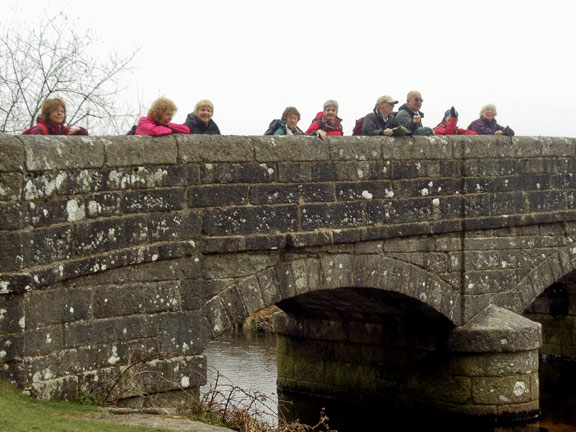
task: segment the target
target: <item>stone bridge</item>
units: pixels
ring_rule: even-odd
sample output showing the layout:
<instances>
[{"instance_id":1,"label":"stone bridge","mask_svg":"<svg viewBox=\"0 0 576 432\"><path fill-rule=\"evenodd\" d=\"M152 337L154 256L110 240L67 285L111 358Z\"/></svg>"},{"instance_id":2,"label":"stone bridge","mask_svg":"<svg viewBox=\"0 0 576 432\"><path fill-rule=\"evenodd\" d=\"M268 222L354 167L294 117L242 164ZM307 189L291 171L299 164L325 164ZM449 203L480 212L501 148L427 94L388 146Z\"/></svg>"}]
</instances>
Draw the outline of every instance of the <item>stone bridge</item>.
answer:
<instances>
[{"instance_id":1,"label":"stone bridge","mask_svg":"<svg viewBox=\"0 0 576 432\"><path fill-rule=\"evenodd\" d=\"M266 306L277 305L287 313L277 317L280 390L441 409L445 412L494 418L528 418L538 414L538 363L539 355L576 358L572 274L576 268L575 138L473 136L416 138L339 137L322 141L313 137L194 136L144 137L49 137L0 135L0 376L42 399L76 398L80 393L125 399L155 393L170 399L183 389L196 393L205 380L207 362L202 352L210 340Z\"/></svg>"}]
</instances>

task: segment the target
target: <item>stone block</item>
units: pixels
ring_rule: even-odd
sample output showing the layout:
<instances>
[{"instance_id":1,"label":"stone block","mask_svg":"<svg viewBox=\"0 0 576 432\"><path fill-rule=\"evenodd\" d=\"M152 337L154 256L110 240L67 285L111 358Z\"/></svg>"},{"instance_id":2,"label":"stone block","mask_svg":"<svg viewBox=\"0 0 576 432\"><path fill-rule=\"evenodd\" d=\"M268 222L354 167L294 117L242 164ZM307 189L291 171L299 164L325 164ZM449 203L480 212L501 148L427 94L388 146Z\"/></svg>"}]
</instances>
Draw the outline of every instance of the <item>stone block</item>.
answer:
<instances>
[{"instance_id":1,"label":"stone block","mask_svg":"<svg viewBox=\"0 0 576 432\"><path fill-rule=\"evenodd\" d=\"M248 204L249 198L249 187L246 185L208 185L206 186L197 186L189 188L187 193L188 197L187 202L189 207L193 208L202 207L223 207L244 205Z\"/></svg>"},{"instance_id":2,"label":"stone block","mask_svg":"<svg viewBox=\"0 0 576 432\"><path fill-rule=\"evenodd\" d=\"M228 136L224 137L220 135L176 135L175 137L178 143L178 162L182 163L201 162L217 163L220 162L250 162L255 160L255 153L253 140L259 138L243 136Z\"/></svg>"},{"instance_id":3,"label":"stone block","mask_svg":"<svg viewBox=\"0 0 576 432\"><path fill-rule=\"evenodd\" d=\"M267 306L264 302L262 298L260 287L258 279L255 275L253 275L239 281L237 286L238 292L245 307L247 315L251 315Z\"/></svg>"},{"instance_id":4,"label":"stone block","mask_svg":"<svg viewBox=\"0 0 576 432\"><path fill-rule=\"evenodd\" d=\"M18 232L0 232L0 271L8 272L20 269L25 261L23 246L23 236ZM7 282L3 282L3 286L7 286ZM4 291L4 289L0 287L0 292Z\"/></svg>"},{"instance_id":5,"label":"stone block","mask_svg":"<svg viewBox=\"0 0 576 432\"><path fill-rule=\"evenodd\" d=\"M0 220L2 220L2 230L17 230L23 228L25 222L24 222L27 217L26 209L24 205L16 202L0 202Z\"/></svg>"},{"instance_id":6,"label":"stone block","mask_svg":"<svg viewBox=\"0 0 576 432\"><path fill-rule=\"evenodd\" d=\"M257 276L260 287L262 298L265 305L268 306L277 303L282 299L282 295L279 288L279 282L274 269L270 268L258 272Z\"/></svg>"},{"instance_id":7,"label":"stone block","mask_svg":"<svg viewBox=\"0 0 576 432\"><path fill-rule=\"evenodd\" d=\"M532 379L531 374L521 374L521 375L498 377L480 377L472 379L472 396L475 404L508 405L532 401L534 397L531 385Z\"/></svg>"},{"instance_id":8,"label":"stone block","mask_svg":"<svg viewBox=\"0 0 576 432\"><path fill-rule=\"evenodd\" d=\"M176 139L172 136L155 137L147 136L128 136L121 139L109 140L105 141L106 162L107 166L116 167L167 164L175 164L177 161L177 146Z\"/></svg>"},{"instance_id":9,"label":"stone block","mask_svg":"<svg viewBox=\"0 0 576 432\"><path fill-rule=\"evenodd\" d=\"M201 215L199 211L190 210L186 210L181 212L175 212L155 214L148 216L147 230L149 239L153 241L170 241L190 239L196 238L200 236L202 223L201 219Z\"/></svg>"},{"instance_id":10,"label":"stone block","mask_svg":"<svg viewBox=\"0 0 576 432\"><path fill-rule=\"evenodd\" d=\"M355 160L380 160L382 157L382 143L383 139L380 137L369 137L363 136L361 137L352 137L352 140L343 141L339 140L330 142L330 159L335 160L342 160L346 161Z\"/></svg>"},{"instance_id":11,"label":"stone block","mask_svg":"<svg viewBox=\"0 0 576 432\"><path fill-rule=\"evenodd\" d=\"M303 357L293 357L292 361L293 375L294 379L298 381L306 381L310 387L314 387L313 383L322 383L326 382L324 367L324 361L321 359L315 359Z\"/></svg>"},{"instance_id":12,"label":"stone block","mask_svg":"<svg viewBox=\"0 0 576 432\"><path fill-rule=\"evenodd\" d=\"M76 250L79 255L88 255L107 251L135 246L144 243L147 239L147 224L145 216L132 216L121 218L113 218L105 220L100 220L78 224L76 228Z\"/></svg>"},{"instance_id":13,"label":"stone block","mask_svg":"<svg viewBox=\"0 0 576 432\"><path fill-rule=\"evenodd\" d=\"M387 181L371 181L368 182L337 183L335 194L338 201L359 201L375 199L383 199L388 198L394 189L391 182Z\"/></svg>"},{"instance_id":14,"label":"stone block","mask_svg":"<svg viewBox=\"0 0 576 432\"><path fill-rule=\"evenodd\" d=\"M365 224L365 210L364 203L360 202L349 202L345 203L323 204L308 204L300 206L301 210L301 221L302 229L306 231L311 231L322 228L342 228L359 226Z\"/></svg>"},{"instance_id":15,"label":"stone block","mask_svg":"<svg viewBox=\"0 0 576 432\"><path fill-rule=\"evenodd\" d=\"M60 289L62 288L42 291L34 291L28 294L24 305L26 316L26 328L32 328L52 324L58 324L81 320L86 320L92 318L93 291L89 289Z\"/></svg>"},{"instance_id":16,"label":"stone block","mask_svg":"<svg viewBox=\"0 0 576 432\"><path fill-rule=\"evenodd\" d=\"M98 318L115 317L141 313L144 309L144 293L145 289L143 285L139 284L127 284L120 286L104 286L94 289L94 298L93 302L94 317Z\"/></svg>"},{"instance_id":17,"label":"stone block","mask_svg":"<svg viewBox=\"0 0 576 432\"><path fill-rule=\"evenodd\" d=\"M526 196L530 212L539 212L563 210L567 208L566 203L566 194L562 191L542 191L538 192L529 192Z\"/></svg>"},{"instance_id":18,"label":"stone block","mask_svg":"<svg viewBox=\"0 0 576 432\"><path fill-rule=\"evenodd\" d=\"M324 161L330 159L330 140L322 141L315 137L310 137L306 136L300 137L279 137L267 136L265 137L253 137L254 145L255 159L260 162L295 161Z\"/></svg>"},{"instance_id":19,"label":"stone block","mask_svg":"<svg viewBox=\"0 0 576 432\"><path fill-rule=\"evenodd\" d=\"M257 273L269 267L275 266L278 262L278 256L264 253L244 253L242 254L232 254L212 255L204 257L204 277L207 279L220 279L240 277L246 276Z\"/></svg>"},{"instance_id":20,"label":"stone block","mask_svg":"<svg viewBox=\"0 0 576 432\"><path fill-rule=\"evenodd\" d=\"M122 202L122 211L127 214L132 213L145 213L169 211L180 210L185 207L185 191L177 189L156 189L154 190L127 192L124 196Z\"/></svg>"},{"instance_id":21,"label":"stone block","mask_svg":"<svg viewBox=\"0 0 576 432\"><path fill-rule=\"evenodd\" d=\"M225 307L220 297L214 297L206 303L202 309L203 317L207 326L207 331L204 335L206 342L214 337L231 328L232 324Z\"/></svg>"},{"instance_id":22,"label":"stone block","mask_svg":"<svg viewBox=\"0 0 576 432\"><path fill-rule=\"evenodd\" d=\"M25 139L24 143L26 154L26 168L30 171L51 171L61 169L94 168L103 167L106 161L105 150L106 140L102 138L83 136L30 136Z\"/></svg>"},{"instance_id":23,"label":"stone block","mask_svg":"<svg viewBox=\"0 0 576 432\"><path fill-rule=\"evenodd\" d=\"M24 329L25 322L24 303L24 299L22 295L11 294L9 295L4 295L0 296L0 334L19 333Z\"/></svg>"},{"instance_id":24,"label":"stone block","mask_svg":"<svg viewBox=\"0 0 576 432\"><path fill-rule=\"evenodd\" d=\"M309 202L330 202L335 200L334 189L334 185L330 184L291 184L287 185L277 184L272 185L261 185L250 188L250 202L255 205L262 204L277 204Z\"/></svg>"},{"instance_id":25,"label":"stone block","mask_svg":"<svg viewBox=\"0 0 576 432\"><path fill-rule=\"evenodd\" d=\"M216 209L208 209L204 211L203 230L207 235L225 235L248 234L286 232L292 232L297 230L298 216L298 208L294 205L279 205L277 206L235 207Z\"/></svg>"},{"instance_id":26,"label":"stone block","mask_svg":"<svg viewBox=\"0 0 576 432\"><path fill-rule=\"evenodd\" d=\"M276 180L278 175L277 163L248 163L209 163L201 164L199 168L200 181L190 183L195 184L199 183L204 184L251 183L269 183Z\"/></svg>"},{"instance_id":27,"label":"stone block","mask_svg":"<svg viewBox=\"0 0 576 432\"><path fill-rule=\"evenodd\" d=\"M32 392L36 395L37 399L46 401L53 400L66 400L73 401L77 399L78 395L78 376L67 376L58 378L42 381L32 383Z\"/></svg>"},{"instance_id":28,"label":"stone block","mask_svg":"<svg viewBox=\"0 0 576 432\"><path fill-rule=\"evenodd\" d=\"M109 193L105 192L103 193L93 194L86 197L86 203L85 208L87 217L93 218L115 216L119 216L121 213L121 206L122 198L120 194L116 193Z\"/></svg>"},{"instance_id":29,"label":"stone block","mask_svg":"<svg viewBox=\"0 0 576 432\"><path fill-rule=\"evenodd\" d=\"M0 137L0 154L2 154L2 158L0 160L0 172L19 171L24 168L25 160L25 153L23 144L19 141L10 136L1 134Z\"/></svg>"},{"instance_id":30,"label":"stone block","mask_svg":"<svg viewBox=\"0 0 576 432\"><path fill-rule=\"evenodd\" d=\"M61 326L48 326L50 327L32 328L27 329L24 339L24 345L23 356L37 356L57 352L64 348L64 332Z\"/></svg>"}]
</instances>

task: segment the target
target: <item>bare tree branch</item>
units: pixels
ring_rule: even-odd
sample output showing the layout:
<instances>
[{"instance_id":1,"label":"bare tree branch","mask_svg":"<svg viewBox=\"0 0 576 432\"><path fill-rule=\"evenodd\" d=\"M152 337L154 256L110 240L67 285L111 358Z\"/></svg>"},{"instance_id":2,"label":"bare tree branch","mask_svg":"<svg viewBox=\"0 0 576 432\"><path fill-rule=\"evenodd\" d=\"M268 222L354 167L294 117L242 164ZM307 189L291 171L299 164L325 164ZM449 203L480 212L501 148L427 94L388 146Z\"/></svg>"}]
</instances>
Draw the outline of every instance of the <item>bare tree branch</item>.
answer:
<instances>
[{"instance_id":1,"label":"bare tree branch","mask_svg":"<svg viewBox=\"0 0 576 432\"><path fill-rule=\"evenodd\" d=\"M43 102L49 97L61 97L67 103L67 123L73 126L84 126L89 128L91 134L105 134L126 133L138 113L128 108L126 102L121 99L123 93L129 89L127 78L132 69L137 50L124 57L112 52L106 61L90 56L97 39L89 29L79 34L64 13L52 14L45 12L36 22L27 22L26 26L8 25L0 36L0 122L0 132L18 133L36 123Z\"/></svg>"}]
</instances>

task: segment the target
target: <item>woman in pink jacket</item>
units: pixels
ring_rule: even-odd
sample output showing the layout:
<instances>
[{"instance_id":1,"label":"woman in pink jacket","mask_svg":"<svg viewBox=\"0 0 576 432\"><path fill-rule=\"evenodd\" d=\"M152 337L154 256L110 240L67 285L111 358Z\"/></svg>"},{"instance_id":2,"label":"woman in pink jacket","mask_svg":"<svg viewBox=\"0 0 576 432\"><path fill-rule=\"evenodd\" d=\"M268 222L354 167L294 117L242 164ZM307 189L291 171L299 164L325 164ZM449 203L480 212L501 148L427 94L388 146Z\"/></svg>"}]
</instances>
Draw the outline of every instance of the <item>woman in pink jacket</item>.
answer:
<instances>
[{"instance_id":1,"label":"woman in pink jacket","mask_svg":"<svg viewBox=\"0 0 576 432\"><path fill-rule=\"evenodd\" d=\"M161 97L154 101L150 108L146 117L140 117L135 134L138 135L161 136L168 135L174 133L187 134L191 133L189 127L185 125L171 123L172 118L177 109L174 103L169 99Z\"/></svg>"}]
</instances>

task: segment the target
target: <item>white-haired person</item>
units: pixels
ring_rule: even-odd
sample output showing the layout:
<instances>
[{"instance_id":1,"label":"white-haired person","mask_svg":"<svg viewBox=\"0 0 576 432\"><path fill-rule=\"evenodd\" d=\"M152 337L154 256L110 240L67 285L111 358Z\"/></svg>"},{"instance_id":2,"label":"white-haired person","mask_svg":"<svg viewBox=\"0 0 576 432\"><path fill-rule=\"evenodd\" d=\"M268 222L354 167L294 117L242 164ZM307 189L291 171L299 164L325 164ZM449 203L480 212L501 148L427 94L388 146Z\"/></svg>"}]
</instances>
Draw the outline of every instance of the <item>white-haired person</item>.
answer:
<instances>
[{"instance_id":1,"label":"white-haired person","mask_svg":"<svg viewBox=\"0 0 576 432\"><path fill-rule=\"evenodd\" d=\"M480 112L480 118L474 121L469 125L468 129L474 130L476 132L480 135L499 135L514 136L514 131L507 126L505 127L498 124L495 118L497 111L495 105L491 104L488 104L483 106Z\"/></svg>"},{"instance_id":2,"label":"white-haired person","mask_svg":"<svg viewBox=\"0 0 576 432\"><path fill-rule=\"evenodd\" d=\"M187 125L175 124L171 122L173 116L177 110L176 105L169 99L162 97L155 100L151 106L146 117L141 117L136 128L135 135L162 136L169 135L174 133L181 134L188 134L190 131Z\"/></svg>"},{"instance_id":3,"label":"white-haired person","mask_svg":"<svg viewBox=\"0 0 576 432\"><path fill-rule=\"evenodd\" d=\"M337 115L338 113L338 103L334 100L327 100L323 106L323 111L318 113L305 133L309 135L317 136L324 140L328 136L343 136L342 121Z\"/></svg>"},{"instance_id":4,"label":"white-haired person","mask_svg":"<svg viewBox=\"0 0 576 432\"><path fill-rule=\"evenodd\" d=\"M184 124L188 126L190 130L190 134L216 134L220 135L221 133L216 123L212 119L214 111L214 105L210 100L204 99L197 102L193 113L188 114Z\"/></svg>"}]
</instances>

